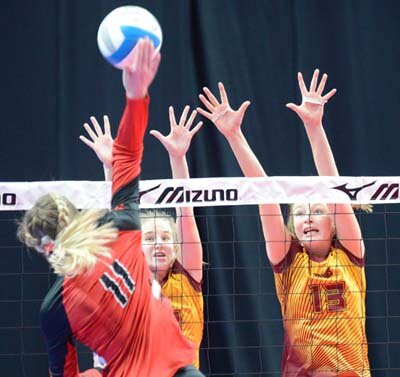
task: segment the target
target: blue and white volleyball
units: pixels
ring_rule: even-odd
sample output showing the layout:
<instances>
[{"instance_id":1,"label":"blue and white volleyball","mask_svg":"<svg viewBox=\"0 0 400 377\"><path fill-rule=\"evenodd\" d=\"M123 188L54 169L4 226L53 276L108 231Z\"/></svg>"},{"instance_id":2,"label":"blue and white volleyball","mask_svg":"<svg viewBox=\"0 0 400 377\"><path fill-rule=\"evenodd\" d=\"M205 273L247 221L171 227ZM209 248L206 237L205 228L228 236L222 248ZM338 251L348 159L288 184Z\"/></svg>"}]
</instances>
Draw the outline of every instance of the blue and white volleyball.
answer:
<instances>
[{"instance_id":1,"label":"blue and white volleyball","mask_svg":"<svg viewBox=\"0 0 400 377\"><path fill-rule=\"evenodd\" d=\"M160 25L155 17L150 12L143 8L138 6L123 6L113 10L104 18L99 27L97 37L98 46L101 53L108 62L117 68L122 69L131 63L132 59L132 52L138 40L147 36L151 39L156 49L160 49L162 42L162 31Z\"/></svg>"}]
</instances>

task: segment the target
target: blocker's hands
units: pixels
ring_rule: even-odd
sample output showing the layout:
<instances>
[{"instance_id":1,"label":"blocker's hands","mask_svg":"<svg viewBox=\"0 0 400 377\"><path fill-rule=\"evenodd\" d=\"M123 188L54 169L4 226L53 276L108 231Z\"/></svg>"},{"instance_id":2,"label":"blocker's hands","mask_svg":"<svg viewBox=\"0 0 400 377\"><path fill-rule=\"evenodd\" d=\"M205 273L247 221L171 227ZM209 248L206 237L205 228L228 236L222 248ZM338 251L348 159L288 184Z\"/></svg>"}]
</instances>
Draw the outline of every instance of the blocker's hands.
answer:
<instances>
[{"instance_id":1,"label":"blocker's hands","mask_svg":"<svg viewBox=\"0 0 400 377\"><path fill-rule=\"evenodd\" d=\"M210 90L206 87L203 88L205 95L201 94L199 96L200 101L202 102L208 111L198 107L197 111L202 115L213 122L217 128L224 136L228 138L235 133L240 131L241 124L245 113L250 104L250 101L246 101L242 103L238 110L233 110L230 106L228 99L223 83L218 83L221 101L219 102Z\"/></svg>"},{"instance_id":2,"label":"blocker's hands","mask_svg":"<svg viewBox=\"0 0 400 377\"><path fill-rule=\"evenodd\" d=\"M104 133L97 120L94 116L90 117L94 130L92 129L88 123L84 123L84 127L88 134L91 140L82 135L78 137L83 142L96 153L97 156L106 168L111 168L112 164L112 155L113 139L111 135L109 118L105 115L103 118L104 122Z\"/></svg>"},{"instance_id":3,"label":"blocker's hands","mask_svg":"<svg viewBox=\"0 0 400 377\"><path fill-rule=\"evenodd\" d=\"M151 130L150 134L157 138L167 150L168 154L172 157L181 157L185 156L191 142L192 138L199 130L204 122L198 122L195 127L191 129L194 120L197 114L196 110L193 110L188 120L186 121L190 106L185 107L179 121L179 123L176 121L174 108L170 105L169 110L170 131L168 135L164 136L158 130Z\"/></svg>"},{"instance_id":4,"label":"blocker's hands","mask_svg":"<svg viewBox=\"0 0 400 377\"><path fill-rule=\"evenodd\" d=\"M298 80L299 86L302 96L302 101L301 105L296 105L292 103L288 103L286 106L295 112L301 119L306 127L308 126L313 127L322 125L322 121L325 103L336 93L336 89L332 89L326 94L322 96L328 76L328 75L324 73L317 88L319 72L318 68L314 71L309 90L307 88L303 79L302 73L298 72Z\"/></svg>"}]
</instances>

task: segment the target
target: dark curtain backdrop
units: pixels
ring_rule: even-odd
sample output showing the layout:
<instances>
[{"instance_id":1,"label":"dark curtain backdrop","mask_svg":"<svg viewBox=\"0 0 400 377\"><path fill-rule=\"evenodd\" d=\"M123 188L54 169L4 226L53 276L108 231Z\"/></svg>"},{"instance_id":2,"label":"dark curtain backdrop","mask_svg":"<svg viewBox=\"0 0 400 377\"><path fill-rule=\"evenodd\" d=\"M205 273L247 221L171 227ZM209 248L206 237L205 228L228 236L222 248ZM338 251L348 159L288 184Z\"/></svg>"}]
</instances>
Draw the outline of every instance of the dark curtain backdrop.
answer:
<instances>
[{"instance_id":1,"label":"dark curtain backdrop","mask_svg":"<svg viewBox=\"0 0 400 377\"><path fill-rule=\"evenodd\" d=\"M288 102L300 102L296 73L302 71L308 83L315 67L329 74L327 88L337 88L339 93L326 105L324 123L341 175L398 175L400 82L400 2L395 0L340 0L336 1L288 0L136 0L135 4L146 7L158 18L164 33L161 68L150 90L151 99L150 128L168 133L168 106L173 105L179 113L186 104L199 106L198 95L204 85L216 91L218 80L225 84L232 105L235 109L246 99L252 102L243 122L245 133L261 163L270 175L315 175L309 144L300 121L284 106ZM120 72L106 63L98 51L96 42L97 28L104 16L115 7L132 3L127 1L95 0L7 0L1 4L1 76L0 181L67 180L102 180L102 168L91 151L77 139L90 115L109 115L115 132L125 103ZM280 312L260 230L256 207L196 209L205 252L206 322L201 364L205 374L218 376L278 376L282 341ZM2 376L47 376L47 364L43 342L37 326L39 305L51 281L46 264L36 255L28 255L15 240L15 224L7 219L21 214L1 213L0 310L0 371ZM398 376L400 371L399 270L399 216L383 214L388 208L377 207L373 216L360 215L367 245L368 315L367 325L373 376ZM241 176L240 170L224 138L207 121L192 143L188 156L192 177ZM142 179L170 178L170 169L166 153L161 144L149 135L146 139ZM90 356L83 353L82 366L90 366Z\"/></svg>"}]
</instances>

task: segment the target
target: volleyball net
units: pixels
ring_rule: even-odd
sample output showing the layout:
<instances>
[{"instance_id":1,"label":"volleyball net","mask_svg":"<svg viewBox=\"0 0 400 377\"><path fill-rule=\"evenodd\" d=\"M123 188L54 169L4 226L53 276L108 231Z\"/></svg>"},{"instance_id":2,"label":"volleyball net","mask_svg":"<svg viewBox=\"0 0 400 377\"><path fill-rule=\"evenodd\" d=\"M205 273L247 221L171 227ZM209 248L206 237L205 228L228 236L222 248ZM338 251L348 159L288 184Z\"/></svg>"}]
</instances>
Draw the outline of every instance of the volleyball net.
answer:
<instances>
[{"instance_id":1,"label":"volleyball net","mask_svg":"<svg viewBox=\"0 0 400 377\"><path fill-rule=\"evenodd\" d=\"M283 325L281 311L277 297L272 269L267 259L257 205L263 203L327 203L374 204L373 213L357 212L366 248L367 302L366 318L368 350L372 376L398 376L400 372L400 201L399 193L400 177L269 177L265 178L216 178L181 180L153 180L140 182L140 208L175 208L191 206L196 207L195 212L204 252L203 292L205 301L204 334L201 349L200 369L209 376L280 376L280 362L283 349ZM47 375L47 355L38 323L40 304L54 280L54 276L41 256L34 252L29 252L15 239L17 220L44 194L51 192L66 196L79 208L109 208L111 188L108 182L75 181L49 182L0 182L1 265L0 271L0 370L14 368L16 376ZM92 361L89 350L80 347L81 369L90 368Z\"/></svg>"},{"instance_id":2,"label":"volleyball net","mask_svg":"<svg viewBox=\"0 0 400 377\"><path fill-rule=\"evenodd\" d=\"M264 177L262 178L208 178L190 179L150 180L140 182L140 204L142 208L201 207L236 205L251 205L263 203L286 203L309 202L369 204L391 204L400 202L399 192L400 178L396 177ZM108 208L110 204L111 192L110 182L81 181L52 181L48 182L22 182L0 183L0 211L29 210L38 198L46 193L53 192L67 197L74 203L77 208Z\"/></svg>"}]
</instances>

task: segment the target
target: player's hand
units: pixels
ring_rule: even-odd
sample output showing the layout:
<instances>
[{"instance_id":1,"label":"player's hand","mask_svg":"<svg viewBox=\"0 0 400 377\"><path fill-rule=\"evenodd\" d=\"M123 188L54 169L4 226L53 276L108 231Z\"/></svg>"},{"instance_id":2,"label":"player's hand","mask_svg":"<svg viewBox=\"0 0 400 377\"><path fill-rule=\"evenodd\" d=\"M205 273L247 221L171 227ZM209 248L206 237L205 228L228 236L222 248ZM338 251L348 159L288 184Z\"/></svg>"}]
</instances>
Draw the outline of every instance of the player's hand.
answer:
<instances>
[{"instance_id":1,"label":"player's hand","mask_svg":"<svg viewBox=\"0 0 400 377\"><path fill-rule=\"evenodd\" d=\"M194 120L197 114L197 110L193 110L188 120L186 121L190 108L189 106L186 106L180 118L179 123L177 123L175 116L174 108L170 105L169 109L170 131L166 137L156 130L151 130L150 134L156 137L166 149L171 157L184 157L190 145L192 137L196 134L204 122L198 122L195 127L191 129Z\"/></svg>"},{"instance_id":2,"label":"player's hand","mask_svg":"<svg viewBox=\"0 0 400 377\"><path fill-rule=\"evenodd\" d=\"M319 72L318 68L314 72L311 82L309 90L307 88L304 82L302 74L298 72L298 80L299 86L302 96L302 101L301 105L296 105L292 103L288 103L286 106L295 112L301 119L306 127L313 127L322 125L322 120L325 103L336 93L336 89L333 89L323 96L323 93L328 76L324 73L317 88Z\"/></svg>"},{"instance_id":3,"label":"player's hand","mask_svg":"<svg viewBox=\"0 0 400 377\"><path fill-rule=\"evenodd\" d=\"M93 130L88 123L84 123L84 127L88 134L91 140L82 135L78 138L94 151L99 159L104 165L108 170L112 165L112 155L113 139L111 135L110 127L110 123L107 115L103 116L104 122L104 133L97 120L93 115L90 119L93 125Z\"/></svg>"},{"instance_id":4,"label":"player's hand","mask_svg":"<svg viewBox=\"0 0 400 377\"><path fill-rule=\"evenodd\" d=\"M226 92L223 83L218 84L221 99L220 103L208 88L203 88L205 95L201 94L200 93L199 98L208 111L201 108L197 108L197 111L202 115L213 122L217 128L225 137L229 138L229 136L234 134L240 130L241 124L245 113L251 101L244 101L238 110L233 110L230 106Z\"/></svg>"},{"instance_id":5,"label":"player's hand","mask_svg":"<svg viewBox=\"0 0 400 377\"><path fill-rule=\"evenodd\" d=\"M86 370L86 371L79 374L80 377L102 377L103 374L98 370L93 368Z\"/></svg>"},{"instance_id":6,"label":"player's hand","mask_svg":"<svg viewBox=\"0 0 400 377\"><path fill-rule=\"evenodd\" d=\"M147 94L148 89L156 74L158 69L161 57L159 51L156 51L152 41L147 37L139 40L134 49L133 54L132 64L123 70L123 84L125 88L127 96L132 99L137 99L144 98Z\"/></svg>"}]
</instances>

